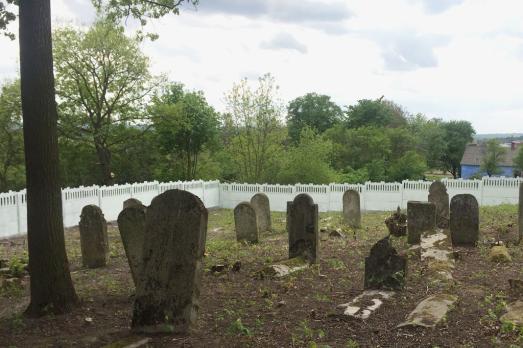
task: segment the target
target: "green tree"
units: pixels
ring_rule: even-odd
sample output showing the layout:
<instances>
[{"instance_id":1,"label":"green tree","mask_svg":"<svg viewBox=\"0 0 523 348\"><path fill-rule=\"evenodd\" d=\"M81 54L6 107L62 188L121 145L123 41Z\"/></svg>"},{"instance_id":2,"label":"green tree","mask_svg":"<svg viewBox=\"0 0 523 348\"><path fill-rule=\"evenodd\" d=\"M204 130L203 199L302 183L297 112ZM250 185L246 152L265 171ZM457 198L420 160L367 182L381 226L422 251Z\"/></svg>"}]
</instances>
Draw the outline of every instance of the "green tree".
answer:
<instances>
[{"instance_id":1,"label":"green tree","mask_svg":"<svg viewBox=\"0 0 523 348\"><path fill-rule=\"evenodd\" d=\"M311 128L305 127L301 132L299 143L288 150L279 178L279 182L283 184L304 183L323 184L327 184L335 180L335 173L330 166L328 161L332 148L332 143L321 136L316 134Z\"/></svg>"},{"instance_id":2,"label":"green tree","mask_svg":"<svg viewBox=\"0 0 523 348\"><path fill-rule=\"evenodd\" d=\"M384 100L383 97L376 100L371 100L367 99L359 100L357 104L349 106L347 113L347 124L349 128L372 127L389 127L391 128L405 126L407 122L405 111L398 105L389 100Z\"/></svg>"},{"instance_id":3,"label":"green tree","mask_svg":"<svg viewBox=\"0 0 523 348\"><path fill-rule=\"evenodd\" d=\"M515 170L518 176L523 176L523 146L520 145L517 153L513 160Z\"/></svg>"},{"instance_id":4,"label":"green tree","mask_svg":"<svg viewBox=\"0 0 523 348\"><path fill-rule=\"evenodd\" d=\"M61 193L59 171L57 129L57 115L54 84L51 29L50 0L32 1L0 0L0 31L13 38L13 34L6 31L7 24L16 18L15 11L9 6L14 3L19 4L19 29L21 90L27 193L27 211L29 266L31 273L30 291L31 301L26 313L37 317L49 312L62 313L70 310L77 300L70 275L64 240ZM168 13L178 13L178 7L184 0L162 0L161 2L129 0L95 0L96 6L113 10L113 18L121 18L127 15L140 19L144 25L146 18L157 18Z\"/></svg>"},{"instance_id":5,"label":"green tree","mask_svg":"<svg viewBox=\"0 0 523 348\"><path fill-rule=\"evenodd\" d=\"M21 189L25 186L24 168L22 124L20 89L20 84L19 79L11 82L7 82L1 87L0 98L0 192Z\"/></svg>"},{"instance_id":6,"label":"green tree","mask_svg":"<svg viewBox=\"0 0 523 348\"><path fill-rule=\"evenodd\" d=\"M410 132L416 136L417 150L421 154L426 158L427 166L432 169L445 169L442 160L446 151L447 146L446 139L446 131L444 126L444 122L440 119L427 119L423 114L419 114L409 119L409 123L408 128Z\"/></svg>"},{"instance_id":7,"label":"green tree","mask_svg":"<svg viewBox=\"0 0 523 348\"><path fill-rule=\"evenodd\" d=\"M507 149L501 146L501 145L497 139L491 139L486 142L485 153L481 165L481 170L489 176L495 175L501 173L501 169L499 167L499 163L506 157Z\"/></svg>"},{"instance_id":8,"label":"green tree","mask_svg":"<svg viewBox=\"0 0 523 348\"><path fill-rule=\"evenodd\" d=\"M248 182L260 182L267 179L267 170L275 153L281 150L281 144L283 140L280 123L283 107L277 96L278 87L270 73L258 78L258 85L256 89L252 89L249 85L247 79L243 79L238 83L233 85L232 89L226 96L227 113L223 115L223 124L229 128L230 140L228 147L236 161L239 173L239 179Z\"/></svg>"},{"instance_id":9,"label":"green tree","mask_svg":"<svg viewBox=\"0 0 523 348\"><path fill-rule=\"evenodd\" d=\"M427 169L426 162L424 158L413 150L411 150L404 153L401 157L394 161L392 161L389 170L389 174L388 176L391 181L395 181L400 182L403 180L416 180L424 178L424 174Z\"/></svg>"},{"instance_id":10,"label":"green tree","mask_svg":"<svg viewBox=\"0 0 523 348\"><path fill-rule=\"evenodd\" d=\"M442 164L443 168L456 178L460 175L460 163L467 145L469 143L473 140L473 136L475 132L470 122L466 121L451 121L443 123L443 126L445 130L445 139L446 147L442 157Z\"/></svg>"},{"instance_id":11,"label":"green tree","mask_svg":"<svg viewBox=\"0 0 523 348\"><path fill-rule=\"evenodd\" d=\"M181 84L172 84L167 87L162 95L155 99L151 111L153 115L154 128L157 134L157 138L160 146L170 163L181 159L183 173L180 179L191 180L196 178L200 155L206 147L211 147L215 142L217 134L218 116L213 107L208 104L202 92L185 92Z\"/></svg>"},{"instance_id":12,"label":"green tree","mask_svg":"<svg viewBox=\"0 0 523 348\"><path fill-rule=\"evenodd\" d=\"M324 132L342 120L344 115L342 110L338 105L331 101L329 96L315 93L310 93L297 98L290 102L287 109L287 122L289 135L293 142L297 143L300 137L301 131L304 127L310 127L320 134Z\"/></svg>"},{"instance_id":13,"label":"green tree","mask_svg":"<svg viewBox=\"0 0 523 348\"><path fill-rule=\"evenodd\" d=\"M128 133L117 131L124 126L132 124L143 117L142 111L145 106L146 97L159 85L160 79L152 77L149 71L149 59L140 52L138 40L127 37L124 33L124 28L106 19L100 19L86 32L67 27L54 32L54 46L57 94L61 99L59 125L62 135L77 141L89 143L97 155L102 182L106 184L113 184L115 175L112 160L114 147L128 140Z\"/></svg>"}]
</instances>

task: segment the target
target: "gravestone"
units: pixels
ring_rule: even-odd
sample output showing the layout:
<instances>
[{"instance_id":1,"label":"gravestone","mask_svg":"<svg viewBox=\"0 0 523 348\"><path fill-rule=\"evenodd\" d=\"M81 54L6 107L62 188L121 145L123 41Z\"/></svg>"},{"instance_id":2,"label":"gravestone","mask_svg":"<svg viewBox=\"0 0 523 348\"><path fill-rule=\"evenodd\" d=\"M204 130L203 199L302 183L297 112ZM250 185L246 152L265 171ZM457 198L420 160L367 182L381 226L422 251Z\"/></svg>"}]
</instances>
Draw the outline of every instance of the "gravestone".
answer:
<instances>
[{"instance_id":1,"label":"gravestone","mask_svg":"<svg viewBox=\"0 0 523 348\"><path fill-rule=\"evenodd\" d=\"M434 204L429 202L408 201L407 206L407 242L410 244L419 244L421 240L421 233L428 231L434 231L436 226L436 208Z\"/></svg>"},{"instance_id":2,"label":"gravestone","mask_svg":"<svg viewBox=\"0 0 523 348\"><path fill-rule=\"evenodd\" d=\"M269 199L266 194L262 193L257 193L251 198L250 203L254 209L256 213L257 222L258 224L258 228L259 232L264 232L273 230L272 229L271 217L270 208L270 204Z\"/></svg>"},{"instance_id":3,"label":"gravestone","mask_svg":"<svg viewBox=\"0 0 523 348\"><path fill-rule=\"evenodd\" d=\"M442 228L448 228L449 222L449 196L447 192L446 186L440 181L434 181L430 186L429 190L428 201L435 204L436 210L436 223L437 227Z\"/></svg>"},{"instance_id":4,"label":"gravestone","mask_svg":"<svg viewBox=\"0 0 523 348\"><path fill-rule=\"evenodd\" d=\"M153 199L146 212L145 233L143 253L143 280L139 282L135 299L132 323L133 331L144 333L186 333L195 321L199 308L199 300L201 280L203 270L202 265L206 238L208 215L207 209L198 197L189 192L180 190L168 190Z\"/></svg>"},{"instance_id":5,"label":"gravestone","mask_svg":"<svg viewBox=\"0 0 523 348\"><path fill-rule=\"evenodd\" d=\"M520 185L519 194L519 217L518 221L519 229L519 241L518 241L520 244L523 238L523 181Z\"/></svg>"},{"instance_id":6,"label":"gravestone","mask_svg":"<svg viewBox=\"0 0 523 348\"><path fill-rule=\"evenodd\" d=\"M119 215L117 221L120 234L128 261L135 287L137 288L142 274L141 270L143 265L143 248L145 231L146 207L140 204L134 204L124 209Z\"/></svg>"},{"instance_id":7,"label":"gravestone","mask_svg":"<svg viewBox=\"0 0 523 348\"><path fill-rule=\"evenodd\" d=\"M300 194L291 202L287 202L287 228L289 239L289 258L302 257L311 263L317 263L319 260L319 241L318 218L318 205L314 203L312 198L306 194Z\"/></svg>"},{"instance_id":8,"label":"gravestone","mask_svg":"<svg viewBox=\"0 0 523 348\"><path fill-rule=\"evenodd\" d=\"M386 237L379 241L371 248L369 256L365 258L365 268L364 289L380 289L397 290L402 289L405 283L407 268L407 262L406 258L398 255L396 249L392 247L389 237Z\"/></svg>"},{"instance_id":9,"label":"gravestone","mask_svg":"<svg viewBox=\"0 0 523 348\"><path fill-rule=\"evenodd\" d=\"M351 227L356 228L361 228L361 216L360 199L360 195L358 191L354 190L347 190L344 194L342 199L343 201L343 213L344 223Z\"/></svg>"},{"instance_id":10,"label":"gravestone","mask_svg":"<svg viewBox=\"0 0 523 348\"><path fill-rule=\"evenodd\" d=\"M140 200L133 198L132 198L125 200L123 203L123 209L125 209L132 206L143 206L142 202Z\"/></svg>"},{"instance_id":11,"label":"gravestone","mask_svg":"<svg viewBox=\"0 0 523 348\"><path fill-rule=\"evenodd\" d=\"M95 205L87 205L82 210L79 224L82 259L83 266L90 268L102 267L106 265L109 251L106 220L100 208Z\"/></svg>"},{"instance_id":12,"label":"gravestone","mask_svg":"<svg viewBox=\"0 0 523 348\"><path fill-rule=\"evenodd\" d=\"M450 233L453 246L454 245L475 246L479 237L479 209L477 200L472 194L460 194L453 197L450 204Z\"/></svg>"},{"instance_id":13,"label":"gravestone","mask_svg":"<svg viewBox=\"0 0 523 348\"><path fill-rule=\"evenodd\" d=\"M256 212L249 202L241 202L235 207L234 212L234 216L236 235L237 241L240 242L244 241L252 243L258 243L258 229Z\"/></svg>"}]
</instances>

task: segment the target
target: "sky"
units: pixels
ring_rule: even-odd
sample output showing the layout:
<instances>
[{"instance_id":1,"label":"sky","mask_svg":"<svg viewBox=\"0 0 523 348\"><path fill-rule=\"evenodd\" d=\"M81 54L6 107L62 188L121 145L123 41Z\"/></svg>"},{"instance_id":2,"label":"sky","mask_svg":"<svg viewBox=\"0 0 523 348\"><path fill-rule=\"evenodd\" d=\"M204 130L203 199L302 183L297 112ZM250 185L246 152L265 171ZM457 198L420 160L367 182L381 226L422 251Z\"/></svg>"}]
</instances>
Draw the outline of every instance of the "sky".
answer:
<instances>
[{"instance_id":1,"label":"sky","mask_svg":"<svg viewBox=\"0 0 523 348\"><path fill-rule=\"evenodd\" d=\"M143 43L142 50L151 58L151 69L156 74L166 74L170 80L182 82L190 89L203 90L210 104L220 111L225 109L224 96L242 77L254 81L265 73L272 73L279 86L280 97L286 102L312 91L328 95L341 106L354 105L359 99L375 99L383 96L401 105L410 113L422 113L429 117L470 121L478 133L523 133L523 1L518 0L209 0L201 0L198 8L184 5L179 16L170 15L150 22L146 30L159 34L159 40ZM90 0L51 0L54 28L63 25L88 26L96 17ZM18 73L18 43L0 37L0 80L16 77ZM132 32L134 25L128 23L128 32Z\"/></svg>"}]
</instances>

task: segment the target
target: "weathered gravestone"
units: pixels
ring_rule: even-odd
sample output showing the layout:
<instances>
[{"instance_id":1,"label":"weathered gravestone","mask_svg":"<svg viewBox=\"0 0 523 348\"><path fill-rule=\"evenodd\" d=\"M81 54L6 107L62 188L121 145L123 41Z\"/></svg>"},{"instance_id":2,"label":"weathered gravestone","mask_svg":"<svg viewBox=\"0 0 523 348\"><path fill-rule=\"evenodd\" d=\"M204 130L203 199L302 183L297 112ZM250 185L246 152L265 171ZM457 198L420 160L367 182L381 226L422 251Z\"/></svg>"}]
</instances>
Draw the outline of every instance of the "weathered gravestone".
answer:
<instances>
[{"instance_id":1,"label":"weathered gravestone","mask_svg":"<svg viewBox=\"0 0 523 348\"><path fill-rule=\"evenodd\" d=\"M519 217L518 221L519 229L519 239L518 243L522 243L521 242L523 238L523 181L520 185L519 194Z\"/></svg>"},{"instance_id":2,"label":"weathered gravestone","mask_svg":"<svg viewBox=\"0 0 523 348\"><path fill-rule=\"evenodd\" d=\"M437 227L442 228L448 228L449 222L449 196L447 192L446 186L440 181L434 181L430 186L429 190L428 201L434 204L436 208L436 223Z\"/></svg>"},{"instance_id":3,"label":"weathered gravestone","mask_svg":"<svg viewBox=\"0 0 523 348\"><path fill-rule=\"evenodd\" d=\"M102 267L106 265L109 251L106 220L100 208L95 205L87 205L82 210L79 224L82 259L83 266L90 268Z\"/></svg>"},{"instance_id":4,"label":"weathered gravestone","mask_svg":"<svg viewBox=\"0 0 523 348\"><path fill-rule=\"evenodd\" d=\"M125 200L123 203L123 209L125 209L132 206L143 206L142 202L140 200L133 198L132 198Z\"/></svg>"},{"instance_id":5,"label":"weathered gravestone","mask_svg":"<svg viewBox=\"0 0 523 348\"><path fill-rule=\"evenodd\" d=\"M421 233L428 231L434 231L436 226L436 208L434 203L414 201L408 201L407 206L407 242L410 244L419 244L421 240Z\"/></svg>"},{"instance_id":6,"label":"weathered gravestone","mask_svg":"<svg viewBox=\"0 0 523 348\"><path fill-rule=\"evenodd\" d=\"M450 232L452 244L454 245L475 246L479 237L479 209L477 200L472 194L460 194L453 197L450 204Z\"/></svg>"},{"instance_id":7,"label":"weathered gravestone","mask_svg":"<svg viewBox=\"0 0 523 348\"><path fill-rule=\"evenodd\" d=\"M119 215L117 221L120 234L128 261L135 287L138 287L139 281L141 279L143 262L143 248L145 231L146 207L140 204L139 205L135 204L124 209Z\"/></svg>"},{"instance_id":8,"label":"weathered gravestone","mask_svg":"<svg viewBox=\"0 0 523 348\"><path fill-rule=\"evenodd\" d=\"M168 190L153 199L146 213L145 233L143 253L143 280L138 284L133 314L132 327L135 332L155 332L186 333L195 321L199 308L199 300L202 270L202 261L204 254L208 216L207 210L198 197L186 191L176 190Z\"/></svg>"},{"instance_id":9,"label":"weathered gravestone","mask_svg":"<svg viewBox=\"0 0 523 348\"><path fill-rule=\"evenodd\" d=\"M251 198L250 203L254 209L256 213L257 222L258 224L258 228L259 232L271 231L272 227L271 218L270 208L270 204L269 199L266 194L262 193L257 193Z\"/></svg>"},{"instance_id":10,"label":"weathered gravestone","mask_svg":"<svg viewBox=\"0 0 523 348\"><path fill-rule=\"evenodd\" d=\"M287 202L287 229L289 237L289 258L302 257L311 263L315 263L319 261L319 244L318 215L318 205L314 203L312 198L306 194L300 194L291 202Z\"/></svg>"},{"instance_id":11,"label":"weathered gravestone","mask_svg":"<svg viewBox=\"0 0 523 348\"><path fill-rule=\"evenodd\" d=\"M364 289L380 289L397 290L402 289L405 283L407 268L407 262L406 258L398 255L396 249L391 246L389 237L386 237L379 241L371 248L369 256L365 258L365 268Z\"/></svg>"},{"instance_id":12,"label":"weathered gravestone","mask_svg":"<svg viewBox=\"0 0 523 348\"><path fill-rule=\"evenodd\" d=\"M241 202L235 207L234 212L234 216L236 235L238 242L244 241L252 243L258 243L258 229L256 212L249 202Z\"/></svg>"},{"instance_id":13,"label":"weathered gravestone","mask_svg":"<svg viewBox=\"0 0 523 348\"><path fill-rule=\"evenodd\" d=\"M344 194L342 199L343 203L343 218L345 223L351 227L356 228L361 228L361 216L360 199L360 195L358 191L354 190L347 190Z\"/></svg>"}]
</instances>

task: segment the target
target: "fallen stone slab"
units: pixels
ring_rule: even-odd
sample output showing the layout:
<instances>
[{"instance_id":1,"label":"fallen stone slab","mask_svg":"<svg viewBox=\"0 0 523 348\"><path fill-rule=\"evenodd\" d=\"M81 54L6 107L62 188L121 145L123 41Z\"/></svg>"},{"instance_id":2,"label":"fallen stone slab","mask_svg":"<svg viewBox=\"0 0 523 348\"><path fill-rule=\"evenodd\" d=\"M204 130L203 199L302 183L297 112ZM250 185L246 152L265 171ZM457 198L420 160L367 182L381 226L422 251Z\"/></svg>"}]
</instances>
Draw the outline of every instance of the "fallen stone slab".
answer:
<instances>
[{"instance_id":1,"label":"fallen stone slab","mask_svg":"<svg viewBox=\"0 0 523 348\"><path fill-rule=\"evenodd\" d=\"M429 297L420 302L417 306L408 316L405 322L402 323L397 326L398 328L408 326L418 326L430 328L434 327L444 319L446 315L452 308L452 307L457 300L457 296L446 294L437 294Z\"/></svg>"},{"instance_id":2,"label":"fallen stone slab","mask_svg":"<svg viewBox=\"0 0 523 348\"><path fill-rule=\"evenodd\" d=\"M300 257L296 257L282 262L278 264L274 264L266 267L258 273L261 278L267 277L271 277L278 278L286 276L297 271L305 269L309 267L310 265L306 260Z\"/></svg>"},{"instance_id":3,"label":"fallen stone slab","mask_svg":"<svg viewBox=\"0 0 523 348\"><path fill-rule=\"evenodd\" d=\"M521 326L523 325L523 301L519 300L507 305L507 313L506 313L500 317L500 321L503 322L510 322L516 325Z\"/></svg>"},{"instance_id":4,"label":"fallen stone slab","mask_svg":"<svg viewBox=\"0 0 523 348\"><path fill-rule=\"evenodd\" d=\"M508 263L512 261L512 259L509 253L507 248L503 245L496 245L491 248L489 254L489 261L497 263Z\"/></svg>"},{"instance_id":5,"label":"fallen stone slab","mask_svg":"<svg viewBox=\"0 0 523 348\"><path fill-rule=\"evenodd\" d=\"M390 291L374 290L365 290L364 292L356 297L348 303L342 304L336 307L339 309L343 310L343 315L365 320L366 319L379 308L380 308L384 301L389 299L395 295L395 292Z\"/></svg>"},{"instance_id":6,"label":"fallen stone slab","mask_svg":"<svg viewBox=\"0 0 523 348\"><path fill-rule=\"evenodd\" d=\"M421 241L421 257L422 261L431 258L440 261L445 261L449 260L452 253L452 250L448 247L444 246L444 242L448 237L444 234L442 230L435 233L422 236Z\"/></svg>"}]
</instances>

